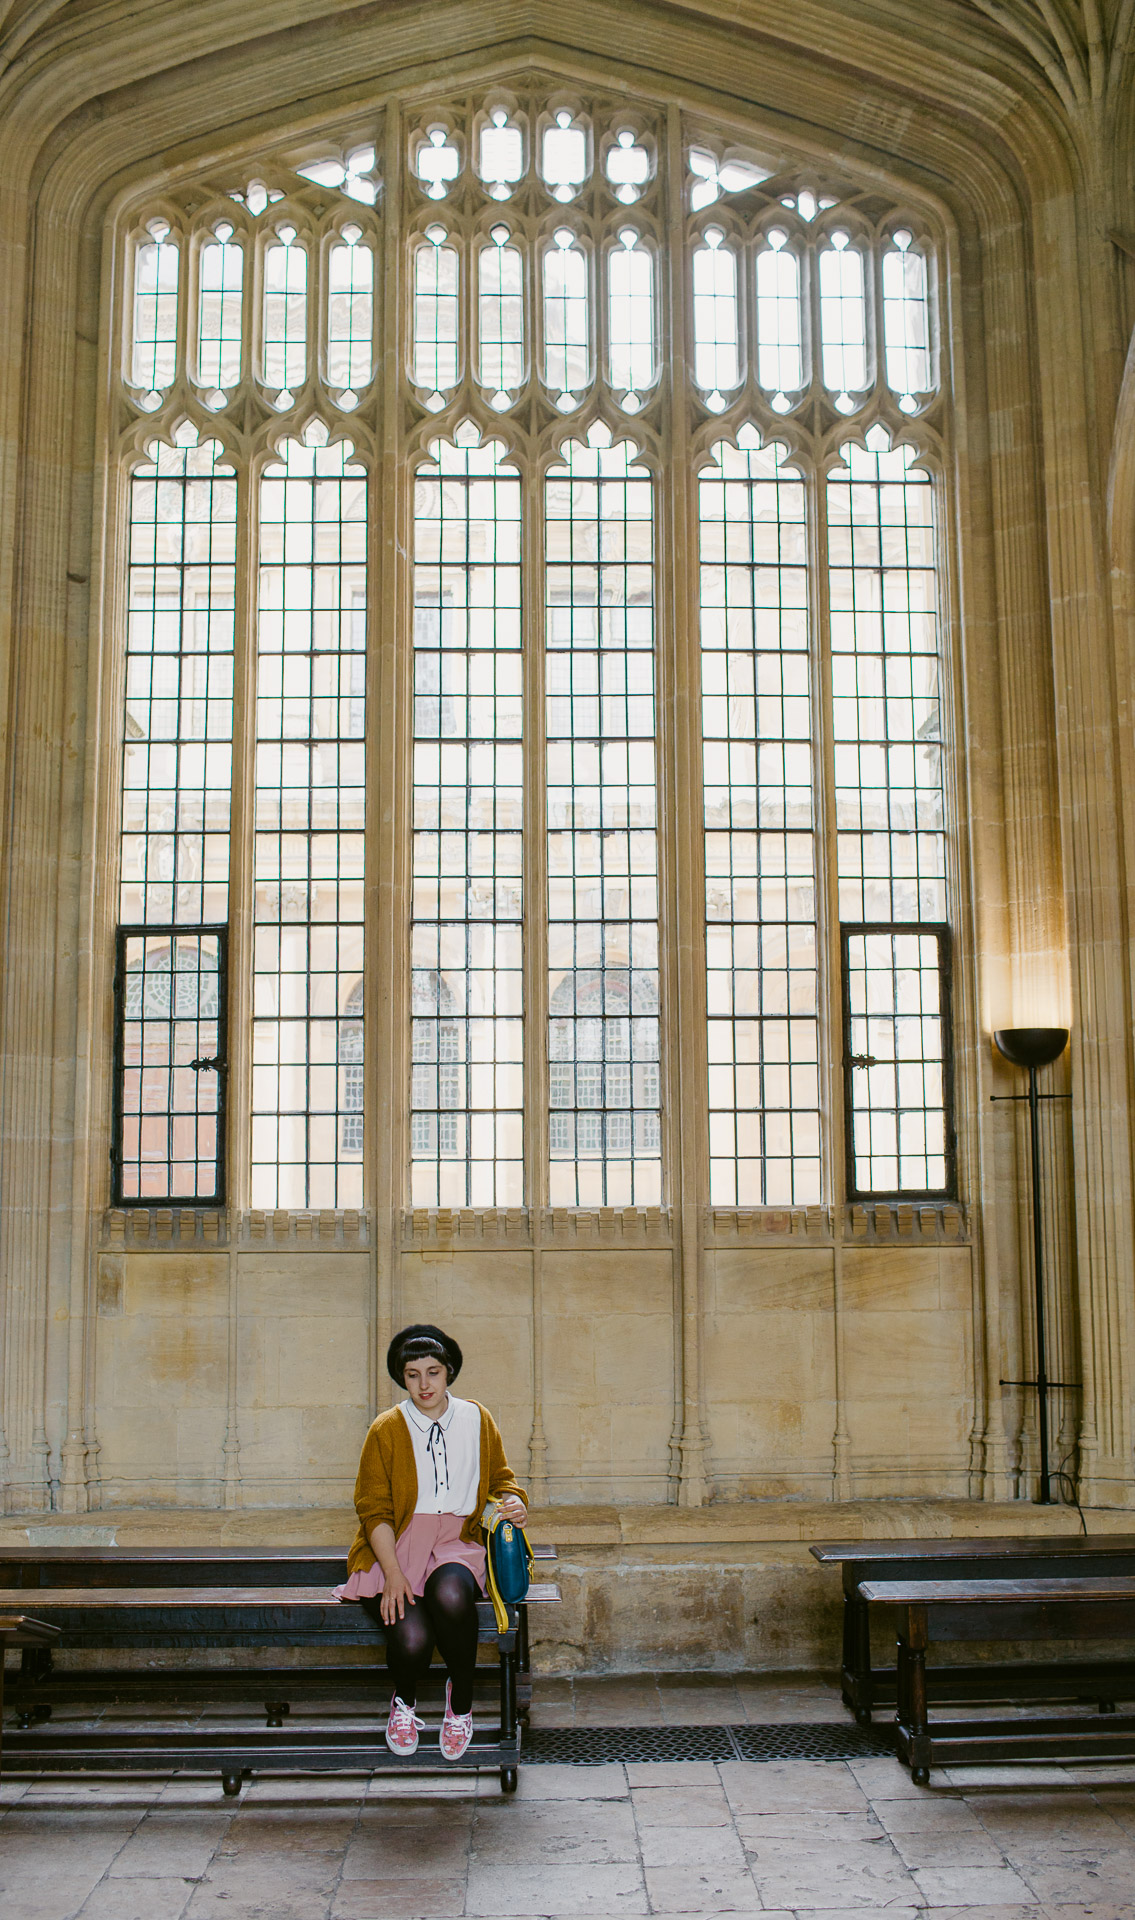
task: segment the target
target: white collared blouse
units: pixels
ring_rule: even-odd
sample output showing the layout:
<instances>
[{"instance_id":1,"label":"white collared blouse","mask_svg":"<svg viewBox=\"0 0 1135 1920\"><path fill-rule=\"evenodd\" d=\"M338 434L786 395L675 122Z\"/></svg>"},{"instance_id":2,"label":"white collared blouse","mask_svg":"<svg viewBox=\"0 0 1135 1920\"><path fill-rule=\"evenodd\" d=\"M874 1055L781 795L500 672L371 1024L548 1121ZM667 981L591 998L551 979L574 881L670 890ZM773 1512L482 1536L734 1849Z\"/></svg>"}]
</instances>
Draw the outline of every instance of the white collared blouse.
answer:
<instances>
[{"instance_id":1,"label":"white collared blouse","mask_svg":"<svg viewBox=\"0 0 1135 1920\"><path fill-rule=\"evenodd\" d=\"M481 1415L477 1404L449 1395L445 1412L436 1421L418 1411L408 1398L400 1406L411 1436L417 1479L416 1513L470 1515L476 1507L480 1475Z\"/></svg>"}]
</instances>

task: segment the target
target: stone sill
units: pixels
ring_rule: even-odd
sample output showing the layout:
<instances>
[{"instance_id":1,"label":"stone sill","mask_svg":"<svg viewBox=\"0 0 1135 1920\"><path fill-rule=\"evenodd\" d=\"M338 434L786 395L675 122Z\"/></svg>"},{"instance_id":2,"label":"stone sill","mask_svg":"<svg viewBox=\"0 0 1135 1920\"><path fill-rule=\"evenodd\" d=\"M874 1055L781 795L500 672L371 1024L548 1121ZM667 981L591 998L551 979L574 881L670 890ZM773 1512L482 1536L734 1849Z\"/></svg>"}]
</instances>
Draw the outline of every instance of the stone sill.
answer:
<instances>
[{"instance_id":1,"label":"stone sill","mask_svg":"<svg viewBox=\"0 0 1135 1920\"><path fill-rule=\"evenodd\" d=\"M723 1503L694 1510L668 1506L559 1506L534 1509L531 1530L534 1541L554 1541L561 1551L591 1547L696 1548L835 1540L1076 1535L1080 1529L1076 1508L1019 1502L860 1500L847 1502L785 1501ZM346 1507L224 1511L197 1508L111 1509L90 1513L0 1517L0 1546L280 1545L293 1546L348 1544L356 1526L353 1512ZM1119 1508L1086 1509L1089 1534L1130 1533L1133 1516Z\"/></svg>"}]
</instances>

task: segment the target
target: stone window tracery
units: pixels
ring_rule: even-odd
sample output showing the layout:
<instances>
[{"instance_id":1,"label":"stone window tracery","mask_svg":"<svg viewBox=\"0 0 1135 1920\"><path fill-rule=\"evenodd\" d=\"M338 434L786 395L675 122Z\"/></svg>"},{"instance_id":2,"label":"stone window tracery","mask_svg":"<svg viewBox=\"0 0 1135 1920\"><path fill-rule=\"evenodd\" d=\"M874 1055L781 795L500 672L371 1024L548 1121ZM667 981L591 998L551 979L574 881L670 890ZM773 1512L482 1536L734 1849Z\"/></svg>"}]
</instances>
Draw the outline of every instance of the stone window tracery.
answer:
<instances>
[{"instance_id":1,"label":"stone window tracery","mask_svg":"<svg viewBox=\"0 0 1135 1920\"><path fill-rule=\"evenodd\" d=\"M676 1126L701 1128L708 1147L707 1206L810 1206L837 1195L845 1157L857 1191L946 1193L949 1049L924 1027L918 1100L898 1064L841 1098L841 928L856 927L855 992L935 997L936 931L949 922L936 498L945 430L932 228L918 212L847 180L798 168L659 102L601 97L528 75L492 91L386 104L380 115L140 201L130 221L114 433L128 477L120 924L136 929L231 926L231 1010L249 1036L229 1096L235 1203L284 1210L367 1206L366 1090L398 1075L405 1202L424 1208L625 1208L667 1204ZM381 912L402 915L404 1055L375 1062L370 1034L377 989L363 957ZM676 827L679 730L702 771L703 836L694 869ZM699 1042L674 999L672 956L693 941L704 954ZM922 1153L839 1147L839 1128L881 1139L905 1103L922 1116ZM372 798L377 768L392 764L399 808L381 873ZM384 643L397 655L395 707L367 706L368 673ZM172 1134L125 1200L159 1199ZM872 987L868 927L897 928Z\"/></svg>"}]
</instances>

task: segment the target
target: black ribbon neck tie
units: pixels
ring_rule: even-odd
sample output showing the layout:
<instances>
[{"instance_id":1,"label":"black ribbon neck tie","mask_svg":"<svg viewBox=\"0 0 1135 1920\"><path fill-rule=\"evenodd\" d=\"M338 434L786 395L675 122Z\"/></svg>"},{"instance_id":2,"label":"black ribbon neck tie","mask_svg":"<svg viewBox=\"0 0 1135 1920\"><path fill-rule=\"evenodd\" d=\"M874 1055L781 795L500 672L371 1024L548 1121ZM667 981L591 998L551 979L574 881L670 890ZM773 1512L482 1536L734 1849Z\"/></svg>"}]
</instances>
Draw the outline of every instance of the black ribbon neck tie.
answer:
<instances>
[{"instance_id":1,"label":"black ribbon neck tie","mask_svg":"<svg viewBox=\"0 0 1135 1920\"><path fill-rule=\"evenodd\" d=\"M435 1498L440 1492L444 1481L445 1490L449 1491L448 1465L446 1439L440 1422L434 1420L431 1424L431 1429L427 1443L427 1450L433 1465ZM439 1451L441 1456L439 1469Z\"/></svg>"}]
</instances>

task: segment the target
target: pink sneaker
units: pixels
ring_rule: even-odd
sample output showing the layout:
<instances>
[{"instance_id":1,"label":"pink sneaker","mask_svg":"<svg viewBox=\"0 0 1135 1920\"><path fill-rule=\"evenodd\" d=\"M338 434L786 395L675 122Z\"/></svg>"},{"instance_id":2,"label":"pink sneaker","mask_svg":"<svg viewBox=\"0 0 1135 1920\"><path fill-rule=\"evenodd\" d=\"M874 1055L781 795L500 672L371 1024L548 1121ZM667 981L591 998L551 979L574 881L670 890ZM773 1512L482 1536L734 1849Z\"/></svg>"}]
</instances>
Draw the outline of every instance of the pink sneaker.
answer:
<instances>
[{"instance_id":1,"label":"pink sneaker","mask_svg":"<svg viewBox=\"0 0 1135 1920\"><path fill-rule=\"evenodd\" d=\"M392 1699L385 1737L388 1748L396 1755L410 1756L418 1749L418 1731L424 1727L424 1722L418 1718L413 1708L406 1705L396 1694Z\"/></svg>"},{"instance_id":2,"label":"pink sneaker","mask_svg":"<svg viewBox=\"0 0 1135 1920\"><path fill-rule=\"evenodd\" d=\"M451 1682L447 1679L445 1713L439 1741L442 1757L452 1762L459 1760L465 1753L471 1742L473 1733L473 1719L471 1711L463 1715L453 1714L451 1706Z\"/></svg>"}]
</instances>

